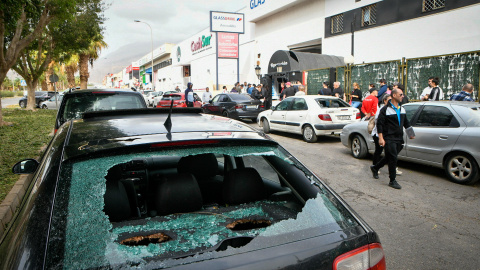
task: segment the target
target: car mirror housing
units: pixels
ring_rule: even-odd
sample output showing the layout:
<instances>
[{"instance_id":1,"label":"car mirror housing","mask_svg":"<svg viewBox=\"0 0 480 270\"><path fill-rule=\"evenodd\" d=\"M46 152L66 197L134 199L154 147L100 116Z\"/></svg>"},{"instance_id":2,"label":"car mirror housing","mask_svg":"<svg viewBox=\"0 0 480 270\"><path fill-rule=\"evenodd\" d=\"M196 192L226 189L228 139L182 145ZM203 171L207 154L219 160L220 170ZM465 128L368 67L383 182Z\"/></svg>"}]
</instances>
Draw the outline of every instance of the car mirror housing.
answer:
<instances>
[{"instance_id":1,"label":"car mirror housing","mask_svg":"<svg viewBox=\"0 0 480 270\"><path fill-rule=\"evenodd\" d=\"M276 106L272 106L271 109L273 111L275 111L276 110Z\"/></svg>"},{"instance_id":2,"label":"car mirror housing","mask_svg":"<svg viewBox=\"0 0 480 270\"><path fill-rule=\"evenodd\" d=\"M17 163L13 166L12 171L15 174L31 174L35 172L38 167L39 163L37 160L33 159L26 159Z\"/></svg>"}]
</instances>

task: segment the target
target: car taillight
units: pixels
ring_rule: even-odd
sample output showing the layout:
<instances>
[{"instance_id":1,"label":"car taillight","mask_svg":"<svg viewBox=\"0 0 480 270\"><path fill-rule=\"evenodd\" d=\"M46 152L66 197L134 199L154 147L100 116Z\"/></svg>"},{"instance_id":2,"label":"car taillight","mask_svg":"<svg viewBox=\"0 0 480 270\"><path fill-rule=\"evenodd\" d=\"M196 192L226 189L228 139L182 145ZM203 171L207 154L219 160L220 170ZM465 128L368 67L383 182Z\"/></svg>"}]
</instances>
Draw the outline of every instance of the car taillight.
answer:
<instances>
[{"instance_id":1,"label":"car taillight","mask_svg":"<svg viewBox=\"0 0 480 270\"><path fill-rule=\"evenodd\" d=\"M257 107L261 108L264 108L265 106L262 104Z\"/></svg>"},{"instance_id":2,"label":"car taillight","mask_svg":"<svg viewBox=\"0 0 480 270\"><path fill-rule=\"evenodd\" d=\"M318 115L319 119L320 119L324 121L332 121L331 116L328 114L320 114Z\"/></svg>"},{"instance_id":3,"label":"car taillight","mask_svg":"<svg viewBox=\"0 0 480 270\"><path fill-rule=\"evenodd\" d=\"M346 253L339 256L334 260L333 269L336 270L357 269L360 270L386 270L386 265L385 258L382 246L378 243L373 243L375 244L370 244Z\"/></svg>"},{"instance_id":4,"label":"car taillight","mask_svg":"<svg viewBox=\"0 0 480 270\"><path fill-rule=\"evenodd\" d=\"M361 115L360 112L357 112L356 115L356 119L361 119Z\"/></svg>"},{"instance_id":5,"label":"car taillight","mask_svg":"<svg viewBox=\"0 0 480 270\"><path fill-rule=\"evenodd\" d=\"M173 103L182 104L186 102L187 101L183 100L179 100L181 101L176 101Z\"/></svg>"},{"instance_id":6,"label":"car taillight","mask_svg":"<svg viewBox=\"0 0 480 270\"><path fill-rule=\"evenodd\" d=\"M245 106L241 105L237 105L236 104L235 109L241 109Z\"/></svg>"}]
</instances>

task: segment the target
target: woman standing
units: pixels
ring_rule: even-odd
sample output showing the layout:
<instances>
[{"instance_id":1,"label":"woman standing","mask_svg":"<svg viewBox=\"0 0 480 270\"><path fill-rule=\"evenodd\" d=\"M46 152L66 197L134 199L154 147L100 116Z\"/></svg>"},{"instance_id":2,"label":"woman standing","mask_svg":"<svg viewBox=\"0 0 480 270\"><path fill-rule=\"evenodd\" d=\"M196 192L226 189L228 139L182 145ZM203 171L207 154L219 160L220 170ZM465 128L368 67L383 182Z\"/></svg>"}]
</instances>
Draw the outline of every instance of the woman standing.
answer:
<instances>
[{"instance_id":1,"label":"woman standing","mask_svg":"<svg viewBox=\"0 0 480 270\"><path fill-rule=\"evenodd\" d=\"M354 88L351 94L351 103L352 107L358 108L361 106L362 102L362 92L361 92L359 84L355 82L354 84L353 82L353 88Z\"/></svg>"}]
</instances>

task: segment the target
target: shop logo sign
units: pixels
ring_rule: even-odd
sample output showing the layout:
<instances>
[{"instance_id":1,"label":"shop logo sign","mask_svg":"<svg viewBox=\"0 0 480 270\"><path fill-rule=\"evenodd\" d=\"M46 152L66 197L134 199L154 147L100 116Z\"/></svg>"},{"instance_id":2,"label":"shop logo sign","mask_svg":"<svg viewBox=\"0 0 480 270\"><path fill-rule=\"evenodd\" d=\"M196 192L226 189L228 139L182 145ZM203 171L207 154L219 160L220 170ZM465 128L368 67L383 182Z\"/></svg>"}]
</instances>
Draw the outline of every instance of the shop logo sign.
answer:
<instances>
[{"instance_id":1,"label":"shop logo sign","mask_svg":"<svg viewBox=\"0 0 480 270\"><path fill-rule=\"evenodd\" d=\"M282 62L278 63L272 63L270 64L271 68L274 68L278 66L285 66L289 64L285 61Z\"/></svg>"},{"instance_id":2,"label":"shop logo sign","mask_svg":"<svg viewBox=\"0 0 480 270\"><path fill-rule=\"evenodd\" d=\"M250 3L250 8L253 9L265 3L266 0L251 0Z\"/></svg>"},{"instance_id":3,"label":"shop logo sign","mask_svg":"<svg viewBox=\"0 0 480 270\"><path fill-rule=\"evenodd\" d=\"M176 57L177 55L177 61L180 62L181 58L181 49L179 45L177 48Z\"/></svg>"},{"instance_id":4,"label":"shop logo sign","mask_svg":"<svg viewBox=\"0 0 480 270\"><path fill-rule=\"evenodd\" d=\"M210 43L212 35L208 36L202 36L200 39L200 36L197 42L193 41L192 40L191 47L192 53L197 51L200 52L199 50L200 50L208 46L210 46Z\"/></svg>"}]
</instances>

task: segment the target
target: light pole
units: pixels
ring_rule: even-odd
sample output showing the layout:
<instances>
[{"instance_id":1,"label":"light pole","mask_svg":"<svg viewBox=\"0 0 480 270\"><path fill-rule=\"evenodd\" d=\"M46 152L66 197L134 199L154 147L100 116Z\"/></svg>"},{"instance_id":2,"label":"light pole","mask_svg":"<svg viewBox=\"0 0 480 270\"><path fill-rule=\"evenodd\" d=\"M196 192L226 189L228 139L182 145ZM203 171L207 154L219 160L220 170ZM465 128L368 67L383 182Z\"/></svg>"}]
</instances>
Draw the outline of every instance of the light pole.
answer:
<instances>
[{"instance_id":1,"label":"light pole","mask_svg":"<svg viewBox=\"0 0 480 270\"><path fill-rule=\"evenodd\" d=\"M152 90L155 91L154 77L153 66L153 34L151 26L147 23L139 20L134 20L134 22L137 22L144 23L150 28L151 34L151 66L152 72L151 70L152 77L151 82L152 86Z\"/></svg>"}]
</instances>

